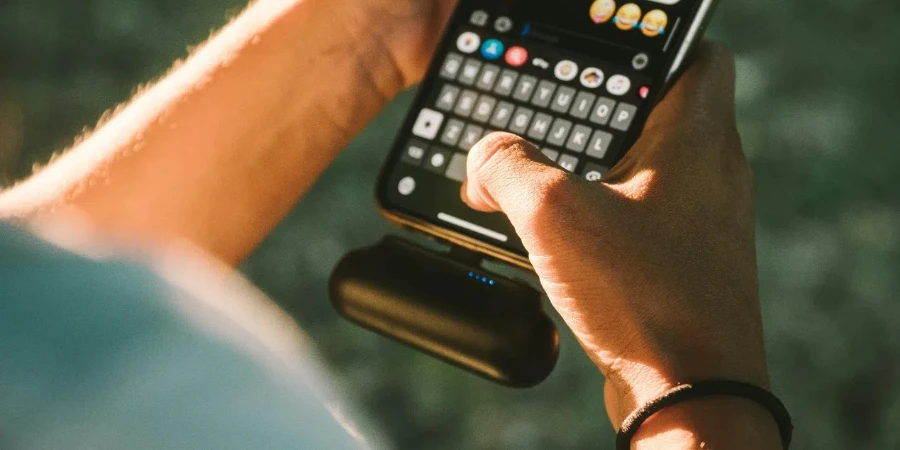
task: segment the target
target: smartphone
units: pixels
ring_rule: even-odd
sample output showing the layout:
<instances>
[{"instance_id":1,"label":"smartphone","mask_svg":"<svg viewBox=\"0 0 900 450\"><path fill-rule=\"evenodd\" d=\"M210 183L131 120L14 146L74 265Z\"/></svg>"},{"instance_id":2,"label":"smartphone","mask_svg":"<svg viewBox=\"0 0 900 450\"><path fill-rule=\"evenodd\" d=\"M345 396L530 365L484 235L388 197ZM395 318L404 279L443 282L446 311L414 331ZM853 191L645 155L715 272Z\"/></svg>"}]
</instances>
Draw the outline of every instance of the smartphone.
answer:
<instances>
[{"instance_id":1,"label":"smartphone","mask_svg":"<svg viewBox=\"0 0 900 450\"><path fill-rule=\"evenodd\" d=\"M649 113L679 72L702 35L717 0L460 0L380 175L376 190L377 206L387 218L402 225L525 268L530 268L527 253L507 218L501 213L476 213L461 201L460 189L466 175L466 152L483 137L496 130L518 134L538 147L547 158L564 169L598 182L638 139Z\"/></svg>"}]
</instances>

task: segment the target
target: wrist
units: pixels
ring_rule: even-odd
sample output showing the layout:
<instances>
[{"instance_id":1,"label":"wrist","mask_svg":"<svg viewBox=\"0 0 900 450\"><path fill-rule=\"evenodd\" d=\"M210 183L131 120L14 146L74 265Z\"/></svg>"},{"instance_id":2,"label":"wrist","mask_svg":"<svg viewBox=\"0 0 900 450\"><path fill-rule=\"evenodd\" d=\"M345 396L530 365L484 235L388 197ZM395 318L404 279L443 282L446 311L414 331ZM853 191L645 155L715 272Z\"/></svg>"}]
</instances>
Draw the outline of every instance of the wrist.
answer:
<instances>
[{"instance_id":1,"label":"wrist","mask_svg":"<svg viewBox=\"0 0 900 450\"><path fill-rule=\"evenodd\" d=\"M629 357L621 357L612 365L600 365L606 375L605 396L607 411L613 426L618 429L626 418L636 410L681 384L719 379L744 382L763 388L769 388L769 380L762 343L755 347L748 340L741 351L729 351L725 348L716 350L709 344L679 348L673 345L655 346L653 351L629 352Z\"/></svg>"},{"instance_id":2,"label":"wrist","mask_svg":"<svg viewBox=\"0 0 900 450\"><path fill-rule=\"evenodd\" d=\"M724 396L694 399L665 408L650 417L640 428L632 440L632 448L641 450L661 448L674 449L719 448L739 449L781 449L781 442L777 424L769 411L752 401L738 397Z\"/></svg>"},{"instance_id":3,"label":"wrist","mask_svg":"<svg viewBox=\"0 0 900 450\"><path fill-rule=\"evenodd\" d=\"M356 9L361 16L360 22L363 26L359 28L361 38L369 40L381 48L379 52L390 59L400 80L401 89L411 86L420 81L425 72L451 13L456 4L456 0L441 1L431 0L348 0L349 7Z\"/></svg>"}]
</instances>

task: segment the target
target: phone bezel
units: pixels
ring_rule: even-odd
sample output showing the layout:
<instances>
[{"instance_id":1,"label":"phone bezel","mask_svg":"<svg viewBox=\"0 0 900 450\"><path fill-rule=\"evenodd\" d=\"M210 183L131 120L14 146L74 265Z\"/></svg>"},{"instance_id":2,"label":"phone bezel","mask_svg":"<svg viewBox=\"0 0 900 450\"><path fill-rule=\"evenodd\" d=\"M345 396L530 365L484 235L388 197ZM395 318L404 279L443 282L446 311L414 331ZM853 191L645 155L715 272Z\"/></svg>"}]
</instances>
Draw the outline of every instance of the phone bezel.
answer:
<instances>
[{"instance_id":1,"label":"phone bezel","mask_svg":"<svg viewBox=\"0 0 900 450\"><path fill-rule=\"evenodd\" d=\"M408 114L403 124L392 141L391 151L382 165L376 182L375 195L376 208L383 217L396 224L446 241L529 270L534 271L527 256L501 248L484 240L475 238L412 215L387 207L383 197L383 192L391 169L396 162L396 148L398 139L404 136L404 131L411 128L415 120L414 115ZM665 63L669 68L663 81L664 87L657 92L652 101L654 107L659 102L682 71L692 52L702 37L718 0L701 0L691 14L692 19L689 26L678 32L681 36L675 36L680 42L678 48ZM442 30L440 43L435 50L435 55L443 55L455 40L447 34L458 22L466 8L462 7L466 0L461 0L451 17ZM433 83L440 70L440 62L433 59L423 80L423 85ZM618 160L622 159L642 132L639 127L627 134L626 140L628 144L619 156ZM428 89L421 89L421 85L411 104L419 104L428 93ZM652 106L639 118L641 123L645 123Z\"/></svg>"}]
</instances>

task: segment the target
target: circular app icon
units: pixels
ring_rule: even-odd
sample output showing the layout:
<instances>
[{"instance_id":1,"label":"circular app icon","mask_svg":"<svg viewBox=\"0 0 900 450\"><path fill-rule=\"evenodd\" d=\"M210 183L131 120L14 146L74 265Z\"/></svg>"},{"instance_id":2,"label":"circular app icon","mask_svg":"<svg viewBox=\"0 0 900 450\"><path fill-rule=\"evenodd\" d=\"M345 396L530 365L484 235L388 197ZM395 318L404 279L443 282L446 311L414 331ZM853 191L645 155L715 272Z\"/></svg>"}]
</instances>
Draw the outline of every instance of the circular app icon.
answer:
<instances>
[{"instance_id":1,"label":"circular app icon","mask_svg":"<svg viewBox=\"0 0 900 450\"><path fill-rule=\"evenodd\" d=\"M608 22L614 15L616 8L616 4L614 0L596 0L592 5L590 9L590 17L594 23L599 24Z\"/></svg>"},{"instance_id":2,"label":"circular app icon","mask_svg":"<svg viewBox=\"0 0 900 450\"><path fill-rule=\"evenodd\" d=\"M518 46L514 46L509 49L506 54L505 60L510 66L517 67L521 66L527 62L528 58L528 53L526 49Z\"/></svg>"},{"instance_id":3,"label":"circular app icon","mask_svg":"<svg viewBox=\"0 0 900 450\"><path fill-rule=\"evenodd\" d=\"M657 9L649 12L645 15L640 27L643 34L649 37L654 37L663 34L668 23L668 17L664 11Z\"/></svg>"},{"instance_id":4,"label":"circular app icon","mask_svg":"<svg viewBox=\"0 0 900 450\"><path fill-rule=\"evenodd\" d=\"M502 42L496 39L489 39L484 42L481 48L481 53L484 58L490 60L495 60L499 58L503 55L504 50L504 46Z\"/></svg>"},{"instance_id":5,"label":"circular app icon","mask_svg":"<svg viewBox=\"0 0 900 450\"><path fill-rule=\"evenodd\" d=\"M470 17L470 23L476 26L482 27L486 25L489 19L489 15L486 11L480 10L476 10Z\"/></svg>"},{"instance_id":6,"label":"circular app icon","mask_svg":"<svg viewBox=\"0 0 900 450\"><path fill-rule=\"evenodd\" d=\"M630 90L631 84L630 79L623 75L612 75L607 82L606 87L609 93L613 95L620 96L625 94Z\"/></svg>"},{"instance_id":7,"label":"circular app icon","mask_svg":"<svg viewBox=\"0 0 900 450\"><path fill-rule=\"evenodd\" d=\"M416 181L411 177L405 177L399 182L398 186L398 190L401 195L407 196L413 193L416 187Z\"/></svg>"},{"instance_id":8,"label":"circular app icon","mask_svg":"<svg viewBox=\"0 0 900 450\"><path fill-rule=\"evenodd\" d=\"M578 68L577 64L572 61L567 60L563 60L556 65L555 70L555 76L559 79L563 81L570 81L574 79L578 74Z\"/></svg>"},{"instance_id":9,"label":"circular app icon","mask_svg":"<svg viewBox=\"0 0 900 450\"><path fill-rule=\"evenodd\" d=\"M581 84L586 87L593 89L598 87L602 85L604 81L605 77L603 71L594 67L590 67L581 72L580 78Z\"/></svg>"},{"instance_id":10,"label":"circular app icon","mask_svg":"<svg viewBox=\"0 0 900 450\"><path fill-rule=\"evenodd\" d=\"M508 17L503 16L498 18L495 22L494 25L495 30L500 33L505 33L509 31L513 28L513 21Z\"/></svg>"},{"instance_id":11,"label":"circular app icon","mask_svg":"<svg viewBox=\"0 0 900 450\"><path fill-rule=\"evenodd\" d=\"M642 99L646 99L649 96L650 90L649 86L643 86L639 88L639 95Z\"/></svg>"},{"instance_id":12,"label":"circular app icon","mask_svg":"<svg viewBox=\"0 0 900 450\"><path fill-rule=\"evenodd\" d=\"M618 11L614 20L615 23L618 28L625 31L630 30L638 25L641 18L642 11L638 5L633 3L629 3L622 6Z\"/></svg>"},{"instance_id":13,"label":"circular app icon","mask_svg":"<svg viewBox=\"0 0 900 450\"><path fill-rule=\"evenodd\" d=\"M634 57L632 61L632 65L635 70L641 70L645 69L648 65L650 60L649 61L649 56L644 53L639 53Z\"/></svg>"},{"instance_id":14,"label":"circular app icon","mask_svg":"<svg viewBox=\"0 0 900 450\"><path fill-rule=\"evenodd\" d=\"M457 41L457 47L461 52L469 54L475 52L479 48L481 44L481 40L479 36L475 33L471 32L463 32L459 37Z\"/></svg>"}]
</instances>

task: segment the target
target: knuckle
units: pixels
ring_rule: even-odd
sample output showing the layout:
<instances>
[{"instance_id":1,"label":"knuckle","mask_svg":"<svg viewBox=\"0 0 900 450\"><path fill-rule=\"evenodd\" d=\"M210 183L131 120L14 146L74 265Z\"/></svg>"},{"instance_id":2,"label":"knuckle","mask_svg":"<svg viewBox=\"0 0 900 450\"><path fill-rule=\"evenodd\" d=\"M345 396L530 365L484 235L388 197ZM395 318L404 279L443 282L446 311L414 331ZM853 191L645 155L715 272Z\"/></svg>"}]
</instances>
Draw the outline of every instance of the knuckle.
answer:
<instances>
[{"instance_id":1,"label":"knuckle","mask_svg":"<svg viewBox=\"0 0 900 450\"><path fill-rule=\"evenodd\" d=\"M538 188L536 194L536 200L539 205L553 207L566 204L573 200L572 189L572 182L567 172L553 170L544 175Z\"/></svg>"},{"instance_id":2,"label":"knuckle","mask_svg":"<svg viewBox=\"0 0 900 450\"><path fill-rule=\"evenodd\" d=\"M507 164L512 157L517 153L521 153L526 145L531 145L519 137L508 133L500 132L495 132L482 139L475 147L470 150L469 157L470 168L474 175L482 175L487 171L496 172L497 168L502 167Z\"/></svg>"},{"instance_id":3,"label":"knuckle","mask_svg":"<svg viewBox=\"0 0 900 450\"><path fill-rule=\"evenodd\" d=\"M532 201L534 214L532 225L534 229L542 230L550 226L555 227L565 223L575 223L568 219L573 219L573 212L580 210L581 200L580 193L576 191L576 183L567 172L556 170L549 170L541 175L541 179L534 190Z\"/></svg>"}]
</instances>

